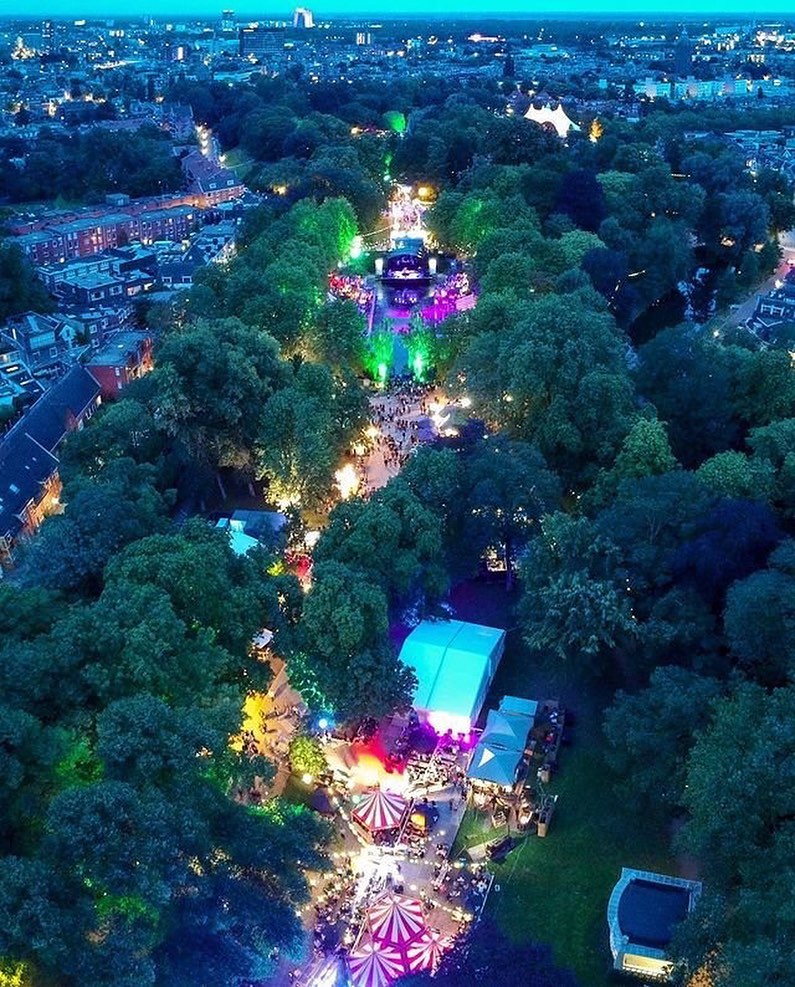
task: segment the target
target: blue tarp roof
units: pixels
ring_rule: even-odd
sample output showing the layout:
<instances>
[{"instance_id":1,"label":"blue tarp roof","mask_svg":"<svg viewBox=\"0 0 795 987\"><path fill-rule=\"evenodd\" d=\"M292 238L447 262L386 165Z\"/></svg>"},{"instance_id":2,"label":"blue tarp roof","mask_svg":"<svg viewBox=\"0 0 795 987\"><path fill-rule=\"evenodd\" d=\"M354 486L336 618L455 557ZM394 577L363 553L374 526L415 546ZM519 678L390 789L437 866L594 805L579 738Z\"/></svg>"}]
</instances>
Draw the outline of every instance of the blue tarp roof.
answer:
<instances>
[{"instance_id":1,"label":"blue tarp roof","mask_svg":"<svg viewBox=\"0 0 795 987\"><path fill-rule=\"evenodd\" d=\"M538 701L512 696L505 696L501 702L499 708L501 712L508 714L514 714L525 715L534 718L538 707Z\"/></svg>"},{"instance_id":2,"label":"blue tarp roof","mask_svg":"<svg viewBox=\"0 0 795 987\"><path fill-rule=\"evenodd\" d=\"M525 748L528 735L533 725L533 718L524 715L508 714L501 711L489 710L486 725L482 739L492 745L497 745L506 749L522 752Z\"/></svg>"},{"instance_id":3,"label":"blue tarp roof","mask_svg":"<svg viewBox=\"0 0 795 987\"><path fill-rule=\"evenodd\" d=\"M522 755L521 751L504 749L490 745L484 736L478 744L473 752L467 774L469 778L483 781L507 787L512 786L516 780L516 774Z\"/></svg>"}]
</instances>

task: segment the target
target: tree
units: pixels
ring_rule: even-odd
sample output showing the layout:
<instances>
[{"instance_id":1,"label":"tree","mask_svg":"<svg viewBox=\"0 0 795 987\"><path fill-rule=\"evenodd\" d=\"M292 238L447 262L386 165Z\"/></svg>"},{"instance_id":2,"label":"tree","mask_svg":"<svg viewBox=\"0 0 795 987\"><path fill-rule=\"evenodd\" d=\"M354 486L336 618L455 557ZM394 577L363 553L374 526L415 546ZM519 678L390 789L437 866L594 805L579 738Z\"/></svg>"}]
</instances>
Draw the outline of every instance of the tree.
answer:
<instances>
[{"instance_id":1,"label":"tree","mask_svg":"<svg viewBox=\"0 0 795 987\"><path fill-rule=\"evenodd\" d=\"M161 495L153 486L154 468L148 465L138 465L130 459L117 459L108 463L96 479L79 476L74 478L63 491L67 505L66 514L49 518L23 559L23 570L26 581L54 589L91 594L99 591L103 569L115 553L130 542L167 529L167 511L172 498Z\"/></svg>"},{"instance_id":2,"label":"tree","mask_svg":"<svg viewBox=\"0 0 795 987\"><path fill-rule=\"evenodd\" d=\"M310 347L313 359L328 365L336 372L347 370L361 372L364 362L364 349L365 319L352 301L341 300L325 306L320 310L313 322L310 332Z\"/></svg>"},{"instance_id":3,"label":"tree","mask_svg":"<svg viewBox=\"0 0 795 987\"><path fill-rule=\"evenodd\" d=\"M0 245L0 323L9 317L26 311L49 312L54 306L52 300L41 282L37 279L33 267L16 244L4 243Z\"/></svg>"},{"instance_id":4,"label":"tree","mask_svg":"<svg viewBox=\"0 0 795 987\"><path fill-rule=\"evenodd\" d=\"M22 710L0 704L0 841L6 854L24 853L29 847L45 806L47 790L53 779L54 767L64 740L56 730L44 726L37 718Z\"/></svg>"},{"instance_id":5,"label":"tree","mask_svg":"<svg viewBox=\"0 0 795 987\"><path fill-rule=\"evenodd\" d=\"M768 568L753 573L745 579L734 583L727 594L724 621L726 637L730 648L748 673L764 683L777 684L791 678L795 669L795 554L792 541L787 539L771 555Z\"/></svg>"},{"instance_id":6,"label":"tree","mask_svg":"<svg viewBox=\"0 0 795 987\"><path fill-rule=\"evenodd\" d=\"M328 767L327 761L321 744L316 738L305 735L297 735L289 742L289 761L294 772L302 775L306 774L316 777L326 771Z\"/></svg>"},{"instance_id":7,"label":"tree","mask_svg":"<svg viewBox=\"0 0 795 987\"><path fill-rule=\"evenodd\" d=\"M609 746L609 761L616 771L629 803L637 802L639 817L648 812L657 813L662 805L668 812L681 806L685 786L688 755L695 741L699 725L708 719L714 700L722 693L719 682L684 668L670 666L655 669L646 688L634 694L619 691L605 714L604 730Z\"/></svg>"},{"instance_id":8,"label":"tree","mask_svg":"<svg viewBox=\"0 0 795 987\"><path fill-rule=\"evenodd\" d=\"M601 471L589 498L596 504L606 504L625 480L635 479L647 476L664 474L673 471L677 464L670 447L665 425L655 418L638 417L632 426L622 444L614 463L610 469Z\"/></svg>"},{"instance_id":9,"label":"tree","mask_svg":"<svg viewBox=\"0 0 795 987\"><path fill-rule=\"evenodd\" d=\"M278 346L270 336L247 326L237 319L198 322L183 332L169 334L158 355L158 366L145 380L149 406L155 419L168 435L185 444L194 458L208 461L214 466L247 465L262 427L264 409L271 395L287 383L289 371L279 358Z\"/></svg>"},{"instance_id":10,"label":"tree","mask_svg":"<svg viewBox=\"0 0 795 987\"><path fill-rule=\"evenodd\" d=\"M719 453L702 463L697 472L698 479L712 492L725 497L756 499L768 502L772 495L775 473L771 464L763 460L753 459L738 451L729 451Z\"/></svg>"},{"instance_id":11,"label":"tree","mask_svg":"<svg viewBox=\"0 0 795 987\"><path fill-rule=\"evenodd\" d=\"M271 397L263 410L262 426L253 451L256 476L267 478L272 498L277 502L315 506L328 495L332 485L334 471L346 447L364 424L363 402L357 383L351 380L335 381L329 369L323 365L303 363L294 375L292 383Z\"/></svg>"},{"instance_id":12,"label":"tree","mask_svg":"<svg viewBox=\"0 0 795 987\"><path fill-rule=\"evenodd\" d=\"M602 187L593 172L585 169L571 171L564 176L556 201L555 210L568 216L584 231L596 232L605 216L605 205Z\"/></svg>"},{"instance_id":13,"label":"tree","mask_svg":"<svg viewBox=\"0 0 795 987\"><path fill-rule=\"evenodd\" d=\"M727 589L735 580L743 578L762 565L781 538L781 533L775 516L768 506L757 501L723 499L717 502L697 523L691 537L678 548L671 558L671 568L677 581L691 581L708 603L717 607L722 604Z\"/></svg>"},{"instance_id":14,"label":"tree","mask_svg":"<svg viewBox=\"0 0 795 987\"><path fill-rule=\"evenodd\" d=\"M738 435L738 423L730 397L732 386L732 372L729 353L684 325L662 331L639 349L640 363L636 374L639 393L655 406L659 419L666 423L673 453L686 468L695 467L711 455L724 451L735 443Z\"/></svg>"},{"instance_id":15,"label":"tree","mask_svg":"<svg viewBox=\"0 0 795 987\"><path fill-rule=\"evenodd\" d=\"M556 507L560 498L560 485L537 448L525 443L496 436L482 442L465 458L466 505L463 536L476 559L488 548L499 547L505 562L507 586L511 585L516 557L530 538L533 528L541 517Z\"/></svg>"},{"instance_id":16,"label":"tree","mask_svg":"<svg viewBox=\"0 0 795 987\"><path fill-rule=\"evenodd\" d=\"M279 598L283 598L287 609L295 587L292 577L270 575L265 571L271 560L267 554L239 557L234 554L224 533L213 529L199 518L182 525L179 531L142 539L115 557L107 572L106 588L119 587L119 596L136 586L144 590L156 589L165 594L178 619L189 629L206 628L212 641L240 657L246 656L253 636L265 625L276 632L287 629Z\"/></svg>"},{"instance_id":17,"label":"tree","mask_svg":"<svg viewBox=\"0 0 795 987\"><path fill-rule=\"evenodd\" d=\"M356 569L385 591L390 600L401 601L414 594L424 593L433 598L439 597L446 587L447 579L442 562L442 543L437 516L418 499L401 479L397 478L372 496L369 501L352 500L341 503L331 513L328 525L316 546L315 557L318 562L335 561Z\"/></svg>"},{"instance_id":18,"label":"tree","mask_svg":"<svg viewBox=\"0 0 795 987\"><path fill-rule=\"evenodd\" d=\"M300 628L308 663L320 692L335 711L343 717L367 715L379 716L407 704L413 687L413 674L395 657L388 639L387 601L383 591L365 574L335 561L320 561L316 564L312 590L307 597Z\"/></svg>"},{"instance_id":19,"label":"tree","mask_svg":"<svg viewBox=\"0 0 795 987\"><path fill-rule=\"evenodd\" d=\"M515 438L535 443L551 467L568 483L580 483L599 466L612 461L630 425L632 400L621 335L608 313L593 309L593 298L580 296L546 297L527 305L517 324L475 336L460 358L454 372L473 399L477 411Z\"/></svg>"},{"instance_id":20,"label":"tree","mask_svg":"<svg viewBox=\"0 0 795 987\"><path fill-rule=\"evenodd\" d=\"M518 610L524 639L530 649L556 655L560 660L591 664L620 641L637 633L630 595L617 577L617 550L584 518L575 519L558 512L542 519L539 533L530 544L520 567L522 594Z\"/></svg>"},{"instance_id":21,"label":"tree","mask_svg":"<svg viewBox=\"0 0 795 987\"><path fill-rule=\"evenodd\" d=\"M60 471L62 479L66 484L78 474L95 480L109 464L119 459L129 459L139 465L146 463L159 466L165 447L164 438L150 412L139 400L129 397L105 406L93 417L87 427L71 433L60 452Z\"/></svg>"},{"instance_id":22,"label":"tree","mask_svg":"<svg viewBox=\"0 0 795 987\"><path fill-rule=\"evenodd\" d=\"M704 967L720 987L739 984L787 983L788 944L793 934L793 791L791 763L795 745L795 692L791 686L767 692L757 684L740 682L732 694L715 704L713 719L700 734L690 755L684 801L691 815L680 835L682 845L701 859L710 886L704 902L684 924L674 945L685 973Z\"/></svg>"}]
</instances>

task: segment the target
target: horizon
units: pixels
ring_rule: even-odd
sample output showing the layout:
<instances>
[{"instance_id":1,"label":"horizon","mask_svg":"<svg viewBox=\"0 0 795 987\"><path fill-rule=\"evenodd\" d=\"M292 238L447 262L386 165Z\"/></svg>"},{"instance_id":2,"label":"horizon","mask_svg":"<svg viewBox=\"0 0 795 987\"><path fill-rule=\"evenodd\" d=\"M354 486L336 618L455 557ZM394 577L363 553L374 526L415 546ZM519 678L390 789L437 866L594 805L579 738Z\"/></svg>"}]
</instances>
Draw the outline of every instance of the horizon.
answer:
<instances>
[{"instance_id":1,"label":"horizon","mask_svg":"<svg viewBox=\"0 0 795 987\"><path fill-rule=\"evenodd\" d=\"M779 10L731 0L715 4L705 0L696 6L688 0L670 0L647 6L641 11L628 0L609 0L597 11L582 0L553 2L530 13L522 0L503 0L506 6L498 10L485 11L464 0L439 0L431 14L422 0L398 0L385 18L383 6L372 0L332 0L328 5L304 4L312 9L316 20L374 18L385 23L409 19L428 22L456 20L521 21L531 22L582 18L591 23L603 20L630 20L639 24L675 20L697 21L703 19L710 21L740 18L743 22L760 18L772 18L779 22L792 19ZM220 18L223 3L212 0L165 0L136 0L126 5L123 13L106 0L31 0L24 13L0 12L0 21L35 20L39 18L66 19L98 18L122 21L142 18L204 20L210 17ZM262 0L246 0L231 6L237 18L256 20L287 20L299 2L281 5L275 10L266 10Z\"/></svg>"}]
</instances>

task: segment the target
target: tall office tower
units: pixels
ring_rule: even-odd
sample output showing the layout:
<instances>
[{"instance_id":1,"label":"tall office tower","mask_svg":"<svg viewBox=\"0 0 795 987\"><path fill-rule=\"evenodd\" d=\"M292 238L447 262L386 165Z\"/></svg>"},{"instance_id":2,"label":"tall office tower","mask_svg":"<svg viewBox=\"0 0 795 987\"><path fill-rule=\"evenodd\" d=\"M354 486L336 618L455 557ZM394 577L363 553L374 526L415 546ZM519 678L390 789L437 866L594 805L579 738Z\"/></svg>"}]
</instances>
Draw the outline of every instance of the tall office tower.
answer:
<instances>
[{"instance_id":1,"label":"tall office tower","mask_svg":"<svg viewBox=\"0 0 795 987\"><path fill-rule=\"evenodd\" d=\"M239 42L239 52L242 57L252 57L261 60L275 58L284 52L285 34L284 28L261 26L257 23L238 30Z\"/></svg>"},{"instance_id":2,"label":"tall office tower","mask_svg":"<svg viewBox=\"0 0 795 987\"><path fill-rule=\"evenodd\" d=\"M675 72L677 76L686 78L692 74L692 62L694 50L694 45L687 32L686 28L683 28L682 32L675 46L674 53L674 60Z\"/></svg>"},{"instance_id":3,"label":"tall office tower","mask_svg":"<svg viewBox=\"0 0 795 987\"><path fill-rule=\"evenodd\" d=\"M294 10L293 17L293 27L297 29L309 29L314 27L314 21L312 11L307 8L299 7Z\"/></svg>"},{"instance_id":4,"label":"tall office tower","mask_svg":"<svg viewBox=\"0 0 795 987\"><path fill-rule=\"evenodd\" d=\"M41 26L41 50L45 53L49 53L53 51L55 47L55 27L53 21L49 20L43 20Z\"/></svg>"},{"instance_id":5,"label":"tall office tower","mask_svg":"<svg viewBox=\"0 0 795 987\"><path fill-rule=\"evenodd\" d=\"M222 31L231 33L235 31L235 14L234 10L223 10L222 13L221 27Z\"/></svg>"}]
</instances>

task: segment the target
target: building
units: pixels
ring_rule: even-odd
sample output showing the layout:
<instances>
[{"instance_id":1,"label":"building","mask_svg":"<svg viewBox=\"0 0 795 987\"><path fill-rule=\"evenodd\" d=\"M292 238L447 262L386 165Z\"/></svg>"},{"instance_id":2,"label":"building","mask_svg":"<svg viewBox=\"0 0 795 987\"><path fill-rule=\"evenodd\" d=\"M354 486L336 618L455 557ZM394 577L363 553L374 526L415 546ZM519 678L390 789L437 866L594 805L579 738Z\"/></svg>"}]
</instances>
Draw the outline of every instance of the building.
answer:
<instances>
[{"instance_id":1,"label":"building","mask_svg":"<svg viewBox=\"0 0 795 987\"><path fill-rule=\"evenodd\" d=\"M14 425L0 442L0 563L5 566L12 564L15 548L36 531L45 517L57 510L61 487L56 452L67 434L81 428L101 404L100 386L84 366L70 368L67 374L43 395L21 420Z\"/></svg>"},{"instance_id":2,"label":"building","mask_svg":"<svg viewBox=\"0 0 795 987\"><path fill-rule=\"evenodd\" d=\"M400 659L404 665L413 669L418 680L414 698L414 707L423 721L428 723L439 733L469 734L478 718L487 692L504 650L505 630L455 620L422 621L407 637L400 652Z\"/></svg>"},{"instance_id":3,"label":"building","mask_svg":"<svg viewBox=\"0 0 795 987\"><path fill-rule=\"evenodd\" d=\"M243 196L245 192L245 186L240 182L232 171L221 166L215 159L196 150L189 153L183 157L181 164L189 183L188 189L189 193L201 199L204 208L212 208L226 202L230 202Z\"/></svg>"},{"instance_id":4,"label":"building","mask_svg":"<svg viewBox=\"0 0 795 987\"><path fill-rule=\"evenodd\" d=\"M26 365L33 374L51 369L56 372L77 361L83 349L79 339L79 329L68 319L58 315L45 315L32 312L28 312L9 318L2 332L2 336L14 349L14 359Z\"/></svg>"},{"instance_id":5,"label":"building","mask_svg":"<svg viewBox=\"0 0 795 987\"><path fill-rule=\"evenodd\" d=\"M682 32L674 48L674 66L676 75L680 77L685 77L689 76L692 70L693 55L695 50L693 42L689 37L686 28L683 28Z\"/></svg>"},{"instance_id":6,"label":"building","mask_svg":"<svg viewBox=\"0 0 795 987\"><path fill-rule=\"evenodd\" d=\"M147 332L123 331L116 334L110 339L92 356L87 365L91 374L100 385L103 400L112 400L130 382L143 376L153 368L153 339Z\"/></svg>"},{"instance_id":7,"label":"building","mask_svg":"<svg viewBox=\"0 0 795 987\"><path fill-rule=\"evenodd\" d=\"M294 29L310 29L314 27L314 20L312 11L306 8L298 7L293 11L293 25Z\"/></svg>"},{"instance_id":8,"label":"building","mask_svg":"<svg viewBox=\"0 0 795 987\"><path fill-rule=\"evenodd\" d=\"M286 38L286 32L284 28L263 26L256 24L239 29L239 53L241 57L254 59L258 61L267 61L283 55Z\"/></svg>"},{"instance_id":9,"label":"building","mask_svg":"<svg viewBox=\"0 0 795 987\"><path fill-rule=\"evenodd\" d=\"M75 219L59 221L58 217L41 223L38 228L18 235L14 240L34 264L43 266L67 261L76 258L90 257L137 242L149 244L157 240L177 241L187 239L200 224L201 214L194 205L178 205L168 208L140 210L132 206L126 210L112 211Z\"/></svg>"},{"instance_id":10,"label":"building","mask_svg":"<svg viewBox=\"0 0 795 987\"><path fill-rule=\"evenodd\" d=\"M670 979L671 965L667 952L677 926L693 909L702 889L701 882L622 867L622 873L610 896L607 912L611 950L616 970L643 978L663 981Z\"/></svg>"}]
</instances>

